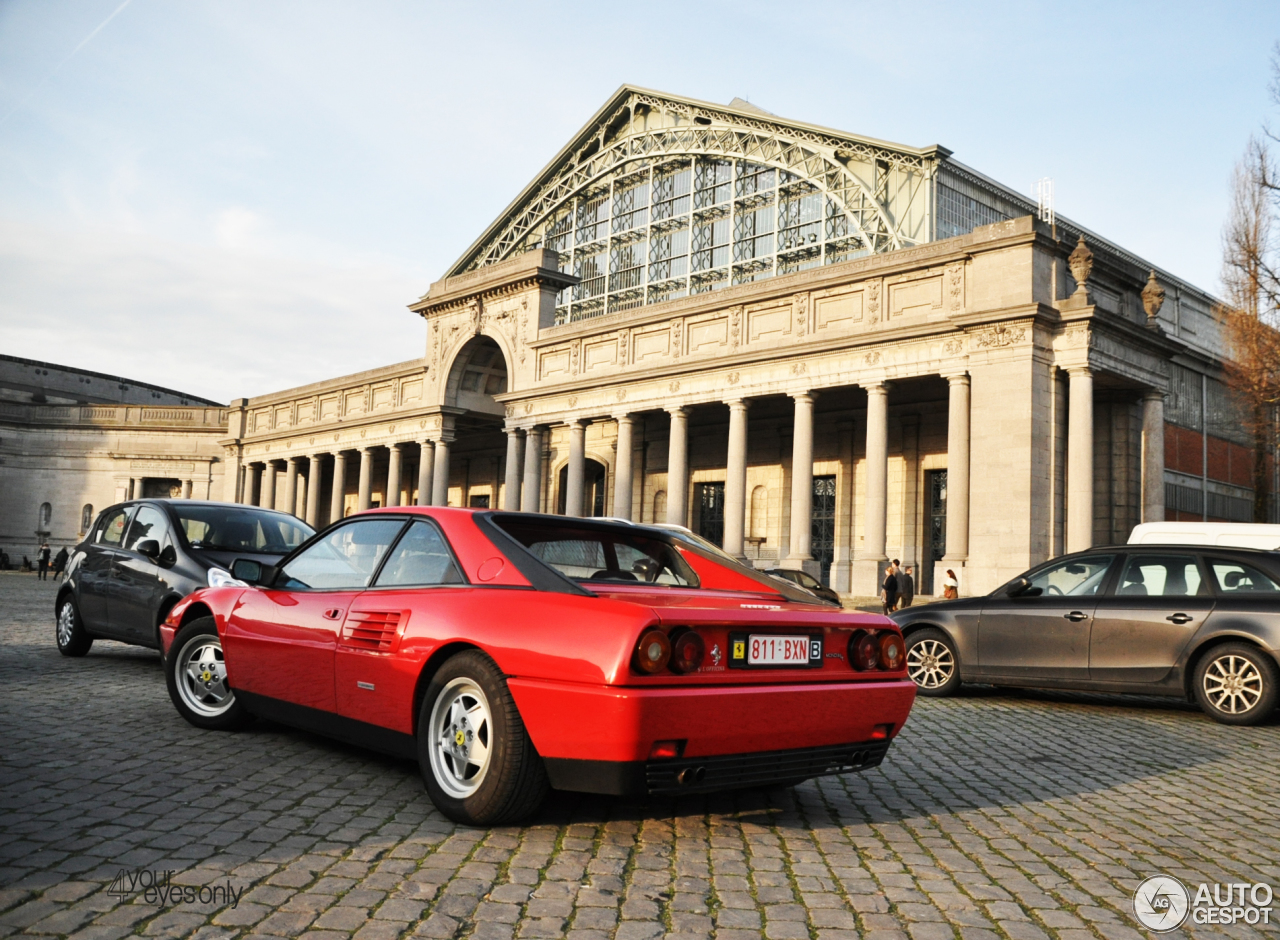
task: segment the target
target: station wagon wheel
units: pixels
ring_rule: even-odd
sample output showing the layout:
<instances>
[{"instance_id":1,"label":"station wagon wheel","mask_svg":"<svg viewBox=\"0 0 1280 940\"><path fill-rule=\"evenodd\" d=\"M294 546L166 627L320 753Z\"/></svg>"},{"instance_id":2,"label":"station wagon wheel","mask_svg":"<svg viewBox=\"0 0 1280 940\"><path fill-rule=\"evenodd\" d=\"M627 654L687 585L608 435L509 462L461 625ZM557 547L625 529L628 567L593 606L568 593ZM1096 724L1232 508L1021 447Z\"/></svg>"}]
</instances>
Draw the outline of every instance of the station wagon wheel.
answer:
<instances>
[{"instance_id":1,"label":"station wagon wheel","mask_svg":"<svg viewBox=\"0 0 1280 940\"><path fill-rule=\"evenodd\" d=\"M85 630L73 597L68 594L59 604L56 621L55 637L58 648L62 655L70 657L84 656L92 646L93 638Z\"/></svg>"},{"instance_id":2,"label":"station wagon wheel","mask_svg":"<svg viewBox=\"0 0 1280 940\"><path fill-rule=\"evenodd\" d=\"M241 726L250 718L228 683L227 670L221 643L213 617L202 617L194 620L181 629L175 637L165 662L166 682L171 699L179 712L187 721L198 727L211 730L228 730Z\"/></svg>"},{"instance_id":3,"label":"station wagon wheel","mask_svg":"<svg viewBox=\"0 0 1280 940\"><path fill-rule=\"evenodd\" d=\"M1256 724L1266 719L1275 708L1277 699L1277 670L1274 662L1259 649L1244 643L1227 643L1212 649L1199 661L1193 680L1194 693L1203 711L1218 722L1242 725Z\"/></svg>"},{"instance_id":4,"label":"station wagon wheel","mask_svg":"<svg viewBox=\"0 0 1280 940\"><path fill-rule=\"evenodd\" d=\"M417 728L419 761L428 795L445 816L457 822L472 825L491 825L518 820L537 810L549 788L545 768L527 732L500 668L480 650L468 650L447 660L433 676L423 696Z\"/></svg>"},{"instance_id":5,"label":"station wagon wheel","mask_svg":"<svg viewBox=\"0 0 1280 940\"><path fill-rule=\"evenodd\" d=\"M906 640L906 663L908 675L916 685L918 694L931 697L942 697L954 694L960 685L957 653L953 641L942 631L936 628L927 628L910 634Z\"/></svg>"}]
</instances>

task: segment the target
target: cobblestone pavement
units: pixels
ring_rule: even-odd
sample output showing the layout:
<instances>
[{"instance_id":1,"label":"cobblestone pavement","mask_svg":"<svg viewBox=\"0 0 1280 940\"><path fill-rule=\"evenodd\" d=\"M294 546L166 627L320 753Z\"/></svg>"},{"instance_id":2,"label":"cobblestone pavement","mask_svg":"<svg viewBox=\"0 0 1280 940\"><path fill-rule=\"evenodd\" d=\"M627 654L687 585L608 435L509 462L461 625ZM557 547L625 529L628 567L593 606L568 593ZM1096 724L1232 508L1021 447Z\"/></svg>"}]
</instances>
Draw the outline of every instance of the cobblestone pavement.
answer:
<instances>
[{"instance_id":1,"label":"cobblestone pavement","mask_svg":"<svg viewBox=\"0 0 1280 940\"><path fill-rule=\"evenodd\" d=\"M1178 702L975 690L950 701L921 700L881 769L779 789L674 801L633 802L557 793L530 825L482 831L455 826L433 810L414 766L266 723L239 734L202 733L180 720L167 698L157 654L101 641L84 660L63 659L53 646L52 585L7 573L0 576L0 935L143 936L360 938L443 937L641 940L663 936L812 940L863 937L873 940L1126 940L1140 936L1129 902L1140 879L1163 871L1189 882L1280 882L1280 725L1225 729ZM239 899L148 901L139 887L122 898L108 889L121 869L173 870L172 886L230 886ZM1187 932L1263 936L1259 928L1184 927Z\"/></svg>"}]
</instances>

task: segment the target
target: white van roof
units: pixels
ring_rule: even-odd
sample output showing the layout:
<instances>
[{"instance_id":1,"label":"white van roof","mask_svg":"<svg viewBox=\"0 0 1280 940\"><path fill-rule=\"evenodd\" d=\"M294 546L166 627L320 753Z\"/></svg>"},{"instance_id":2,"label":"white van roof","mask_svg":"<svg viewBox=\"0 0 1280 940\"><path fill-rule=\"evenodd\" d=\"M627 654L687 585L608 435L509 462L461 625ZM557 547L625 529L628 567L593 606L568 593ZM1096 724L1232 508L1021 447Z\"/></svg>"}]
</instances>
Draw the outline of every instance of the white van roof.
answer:
<instances>
[{"instance_id":1,"label":"white van roof","mask_svg":"<svg viewBox=\"0 0 1280 940\"><path fill-rule=\"evenodd\" d=\"M1228 546L1275 551L1280 550L1280 525L1237 523L1199 522L1157 522L1135 525L1129 539L1129 544L1183 544Z\"/></svg>"}]
</instances>

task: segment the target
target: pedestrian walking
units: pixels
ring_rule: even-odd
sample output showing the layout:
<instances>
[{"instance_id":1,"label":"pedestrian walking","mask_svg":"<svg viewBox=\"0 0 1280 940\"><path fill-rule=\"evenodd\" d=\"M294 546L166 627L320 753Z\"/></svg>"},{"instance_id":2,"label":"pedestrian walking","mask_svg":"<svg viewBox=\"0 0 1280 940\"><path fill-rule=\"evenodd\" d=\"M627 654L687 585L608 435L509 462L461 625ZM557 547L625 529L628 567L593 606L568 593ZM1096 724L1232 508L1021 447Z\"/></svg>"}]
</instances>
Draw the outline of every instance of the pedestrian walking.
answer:
<instances>
[{"instance_id":1,"label":"pedestrian walking","mask_svg":"<svg viewBox=\"0 0 1280 940\"><path fill-rule=\"evenodd\" d=\"M69 555L66 546L62 547L54 558L53 565L55 579L60 580L63 578Z\"/></svg>"},{"instance_id":2,"label":"pedestrian walking","mask_svg":"<svg viewBox=\"0 0 1280 940\"><path fill-rule=\"evenodd\" d=\"M47 542L42 542L37 554L37 568L38 580L47 580L48 571L51 554L51 550Z\"/></svg>"},{"instance_id":3,"label":"pedestrian walking","mask_svg":"<svg viewBox=\"0 0 1280 940\"><path fill-rule=\"evenodd\" d=\"M900 598L899 609L903 609L912 605L915 591L915 586L913 574L913 566L908 565L899 579Z\"/></svg>"},{"instance_id":4,"label":"pedestrian walking","mask_svg":"<svg viewBox=\"0 0 1280 940\"><path fill-rule=\"evenodd\" d=\"M895 560L887 567L882 587L881 595L883 607L883 613L886 615L895 609L897 603L899 586L897 575L897 560Z\"/></svg>"},{"instance_id":5,"label":"pedestrian walking","mask_svg":"<svg viewBox=\"0 0 1280 940\"><path fill-rule=\"evenodd\" d=\"M943 594L944 599L954 599L958 598L958 581L955 572L951 569L946 569L946 577L943 582L944 589Z\"/></svg>"}]
</instances>

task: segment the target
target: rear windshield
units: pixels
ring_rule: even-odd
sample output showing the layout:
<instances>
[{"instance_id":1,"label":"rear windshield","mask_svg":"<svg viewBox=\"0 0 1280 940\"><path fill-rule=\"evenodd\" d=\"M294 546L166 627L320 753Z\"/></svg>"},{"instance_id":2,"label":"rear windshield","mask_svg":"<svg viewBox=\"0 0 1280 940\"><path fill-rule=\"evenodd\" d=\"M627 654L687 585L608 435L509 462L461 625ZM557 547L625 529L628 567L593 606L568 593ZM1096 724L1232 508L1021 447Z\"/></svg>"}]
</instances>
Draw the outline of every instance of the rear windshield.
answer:
<instances>
[{"instance_id":1,"label":"rear windshield","mask_svg":"<svg viewBox=\"0 0 1280 940\"><path fill-rule=\"evenodd\" d=\"M173 506L191 548L196 549L283 555L291 551L313 535L314 529L292 516L228 503L227 507L177 504Z\"/></svg>"},{"instance_id":2,"label":"rear windshield","mask_svg":"<svg viewBox=\"0 0 1280 940\"><path fill-rule=\"evenodd\" d=\"M566 576L578 581L644 583L671 586L698 586L697 574L668 542L639 531L632 532L623 527L609 529L518 519L494 520L537 558Z\"/></svg>"}]
</instances>

